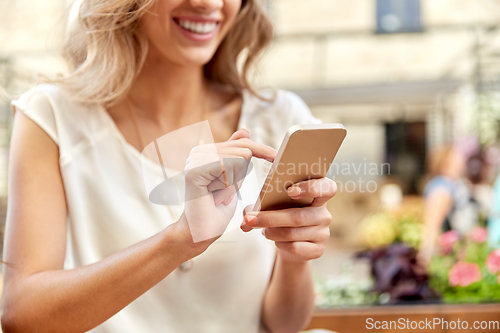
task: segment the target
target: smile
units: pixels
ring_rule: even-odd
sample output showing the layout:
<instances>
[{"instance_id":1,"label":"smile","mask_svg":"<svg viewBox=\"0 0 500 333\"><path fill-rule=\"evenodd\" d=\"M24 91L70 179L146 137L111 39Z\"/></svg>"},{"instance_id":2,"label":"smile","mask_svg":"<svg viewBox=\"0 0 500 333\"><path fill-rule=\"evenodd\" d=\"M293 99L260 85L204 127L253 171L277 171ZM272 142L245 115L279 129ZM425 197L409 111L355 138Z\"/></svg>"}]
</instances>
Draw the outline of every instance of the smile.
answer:
<instances>
[{"instance_id":1,"label":"smile","mask_svg":"<svg viewBox=\"0 0 500 333\"><path fill-rule=\"evenodd\" d=\"M205 35L209 34L215 30L218 26L218 22L210 21L212 22L197 22L184 19L175 19L176 22L181 28L196 34Z\"/></svg>"},{"instance_id":2,"label":"smile","mask_svg":"<svg viewBox=\"0 0 500 333\"><path fill-rule=\"evenodd\" d=\"M208 35L218 29L219 21L203 19L202 20L196 19L191 19L186 17L173 18L175 22L183 31L195 34L200 36Z\"/></svg>"}]
</instances>

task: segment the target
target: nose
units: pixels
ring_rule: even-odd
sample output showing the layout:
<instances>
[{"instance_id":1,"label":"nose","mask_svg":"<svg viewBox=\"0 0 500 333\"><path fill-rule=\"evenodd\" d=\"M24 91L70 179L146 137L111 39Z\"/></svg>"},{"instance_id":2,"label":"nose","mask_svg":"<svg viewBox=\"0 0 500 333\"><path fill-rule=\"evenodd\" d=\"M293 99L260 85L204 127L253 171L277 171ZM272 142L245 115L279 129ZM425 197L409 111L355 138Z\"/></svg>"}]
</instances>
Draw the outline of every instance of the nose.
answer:
<instances>
[{"instance_id":1,"label":"nose","mask_svg":"<svg viewBox=\"0 0 500 333\"><path fill-rule=\"evenodd\" d=\"M224 0L189 0L190 3L192 7L198 10L205 12L212 12L223 7L224 3Z\"/></svg>"}]
</instances>

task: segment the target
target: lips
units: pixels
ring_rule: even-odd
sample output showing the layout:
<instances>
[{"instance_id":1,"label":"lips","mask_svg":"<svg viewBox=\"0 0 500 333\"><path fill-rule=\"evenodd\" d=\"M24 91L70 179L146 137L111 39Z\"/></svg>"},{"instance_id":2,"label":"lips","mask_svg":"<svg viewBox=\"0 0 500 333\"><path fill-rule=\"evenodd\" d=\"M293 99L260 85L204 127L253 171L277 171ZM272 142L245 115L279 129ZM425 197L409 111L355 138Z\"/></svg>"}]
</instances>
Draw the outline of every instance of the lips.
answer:
<instances>
[{"instance_id":1,"label":"lips","mask_svg":"<svg viewBox=\"0 0 500 333\"><path fill-rule=\"evenodd\" d=\"M192 39L199 40L203 40L210 39L215 33L220 25L220 21L214 19L195 17L177 17L173 19L176 24L179 28L183 34Z\"/></svg>"}]
</instances>

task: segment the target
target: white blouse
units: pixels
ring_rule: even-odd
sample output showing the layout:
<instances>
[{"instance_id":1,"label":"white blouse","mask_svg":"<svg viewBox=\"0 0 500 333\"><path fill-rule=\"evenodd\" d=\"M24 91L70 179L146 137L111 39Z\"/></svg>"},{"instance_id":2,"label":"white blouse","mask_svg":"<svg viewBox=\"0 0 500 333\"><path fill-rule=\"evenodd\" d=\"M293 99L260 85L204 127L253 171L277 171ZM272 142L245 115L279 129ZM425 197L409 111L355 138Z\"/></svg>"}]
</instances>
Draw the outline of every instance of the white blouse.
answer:
<instances>
[{"instance_id":1,"label":"white blouse","mask_svg":"<svg viewBox=\"0 0 500 333\"><path fill-rule=\"evenodd\" d=\"M41 127L59 147L59 161L68 207L68 234L65 269L91 264L157 233L178 219L182 212L182 205L165 207L151 203L146 192L141 169L141 153L127 142L105 109L99 105L85 105L72 101L55 85L39 85L12 102L13 110L20 110ZM159 283L104 323L91 331L97 333L155 332L230 333L262 332L260 321L261 306L274 264L275 248L273 243L265 239L258 229L245 234L239 229L242 219L242 211L245 205L254 203L270 166L269 162L253 159L254 167L252 177L247 177L241 189L242 198L226 232L202 254L194 259L192 269L185 271L177 269ZM244 91L239 128L247 128L253 141L278 148L288 128L295 124L317 123L304 102L293 93L279 90L274 102L263 101Z\"/></svg>"}]
</instances>

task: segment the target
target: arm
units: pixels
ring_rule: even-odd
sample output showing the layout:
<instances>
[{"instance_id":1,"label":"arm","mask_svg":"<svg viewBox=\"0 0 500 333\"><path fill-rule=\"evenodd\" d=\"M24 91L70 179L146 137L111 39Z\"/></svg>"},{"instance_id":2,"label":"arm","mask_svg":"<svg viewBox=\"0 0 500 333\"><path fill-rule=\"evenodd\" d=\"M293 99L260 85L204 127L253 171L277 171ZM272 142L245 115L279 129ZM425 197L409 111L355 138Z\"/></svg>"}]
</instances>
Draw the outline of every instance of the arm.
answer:
<instances>
[{"instance_id":1,"label":"arm","mask_svg":"<svg viewBox=\"0 0 500 333\"><path fill-rule=\"evenodd\" d=\"M81 332L89 330L106 320L160 281L180 264L198 253L187 243L174 243L169 240L186 238L185 232L175 224L153 237L91 265L64 271L63 266L66 242L66 205L63 185L58 163L58 147L42 129L22 113L17 111L13 132L10 162L10 194L6 230L4 260L9 263L4 270L5 284L2 305L3 312L1 320L4 332Z\"/></svg>"},{"instance_id":2,"label":"arm","mask_svg":"<svg viewBox=\"0 0 500 333\"><path fill-rule=\"evenodd\" d=\"M436 240L440 233L443 223L453 207L453 201L451 193L446 188L437 188L426 198L425 202L424 223L424 227L422 241L419 252L418 257L419 262L426 266L429 262L435 247Z\"/></svg>"},{"instance_id":3,"label":"arm","mask_svg":"<svg viewBox=\"0 0 500 333\"><path fill-rule=\"evenodd\" d=\"M5 283L2 298L2 328L4 332L81 332L89 330L105 321L159 282L183 262L202 253L217 237L194 243L184 214L180 220L154 236L93 264L69 270L63 270L66 242L66 225L67 211L63 184L58 163L59 157L58 147L42 129L22 113L18 112L15 119L11 146L9 186L10 190L4 258L7 263L4 272ZM274 158L275 151L247 140L239 140L237 133L233 141L220 144L220 150L230 156L250 158L257 155L270 159ZM216 206L213 200L205 206L197 207L199 211L220 210L227 212L233 208L228 204ZM200 174L207 183L200 185L200 189L205 191L213 176L201 169ZM199 156L190 156L193 163L198 160ZM226 172L236 172L228 166ZM190 221L196 225L203 221ZM191 172L195 177L198 169ZM220 225L229 222L220 220Z\"/></svg>"},{"instance_id":4,"label":"arm","mask_svg":"<svg viewBox=\"0 0 500 333\"><path fill-rule=\"evenodd\" d=\"M278 252L272 277L265 296L263 306L263 320L265 324L273 333L284 332L297 332L303 329L308 325L314 309L314 286L311 263L307 261L299 262L288 261L282 257Z\"/></svg>"},{"instance_id":5,"label":"arm","mask_svg":"<svg viewBox=\"0 0 500 333\"><path fill-rule=\"evenodd\" d=\"M323 254L330 233L329 226L331 219L331 215L326 207L326 202L336 194L336 184L331 180L324 178L316 180L304 181L289 188L288 193L293 199L306 198L314 198L310 207L286 209L275 211L265 211L257 213L250 212L245 217L242 229L247 232L253 227L263 227L263 233L265 237L275 242L278 252L272 277L263 301L262 316L263 323L273 333L288 333L297 332L305 328L308 324L314 309L315 294L310 260L318 258Z\"/></svg>"}]
</instances>

